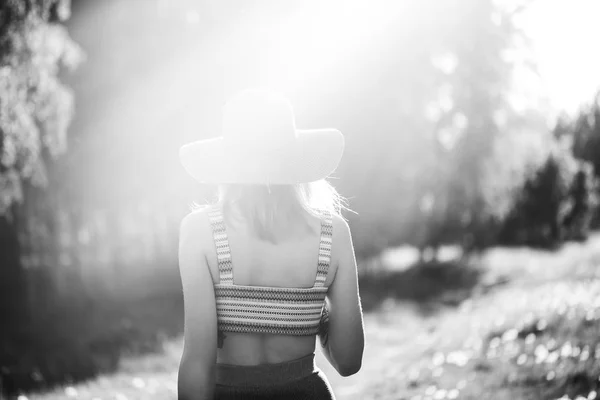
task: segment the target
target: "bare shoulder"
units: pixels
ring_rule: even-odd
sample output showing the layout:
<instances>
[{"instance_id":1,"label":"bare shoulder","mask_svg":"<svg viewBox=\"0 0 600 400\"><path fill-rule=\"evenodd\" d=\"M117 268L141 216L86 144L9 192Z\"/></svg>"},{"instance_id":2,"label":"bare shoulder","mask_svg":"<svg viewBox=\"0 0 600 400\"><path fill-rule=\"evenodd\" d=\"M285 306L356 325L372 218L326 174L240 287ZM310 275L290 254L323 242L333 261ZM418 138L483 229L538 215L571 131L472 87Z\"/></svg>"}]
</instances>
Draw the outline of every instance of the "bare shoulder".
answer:
<instances>
[{"instance_id":1,"label":"bare shoulder","mask_svg":"<svg viewBox=\"0 0 600 400\"><path fill-rule=\"evenodd\" d=\"M334 245L338 243L342 245L339 247L347 247L349 242L351 245L351 237L350 228L348 223L342 216L337 214L332 214L333 224L333 241Z\"/></svg>"},{"instance_id":2,"label":"bare shoulder","mask_svg":"<svg viewBox=\"0 0 600 400\"><path fill-rule=\"evenodd\" d=\"M340 215L334 214L333 219L332 255L332 259L338 267L346 268L353 267L354 259L355 258L353 245L349 223Z\"/></svg>"},{"instance_id":3,"label":"bare shoulder","mask_svg":"<svg viewBox=\"0 0 600 400\"><path fill-rule=\"evenodd\" d=\"M192 229L196 229L204 223L208 223L208 213L209 207L205 206L200 208L195 209L183 217L181 224L182 229L186 229L188 230Z\"/></svg>"},{"instance_id":4,"label":"bare shoulder","mask_svg":"<svg viewBox=\"0 0 600 400\"><path fill-rule=\"evenodd\" d=\"M180 227L180 249L188 247L198 249L202 249L204 245L208 243L212 236L212 231L210 227L210 222L208 216L209 207L202 207L191 212L182 219Z\"/></svg>"}]
</instances>

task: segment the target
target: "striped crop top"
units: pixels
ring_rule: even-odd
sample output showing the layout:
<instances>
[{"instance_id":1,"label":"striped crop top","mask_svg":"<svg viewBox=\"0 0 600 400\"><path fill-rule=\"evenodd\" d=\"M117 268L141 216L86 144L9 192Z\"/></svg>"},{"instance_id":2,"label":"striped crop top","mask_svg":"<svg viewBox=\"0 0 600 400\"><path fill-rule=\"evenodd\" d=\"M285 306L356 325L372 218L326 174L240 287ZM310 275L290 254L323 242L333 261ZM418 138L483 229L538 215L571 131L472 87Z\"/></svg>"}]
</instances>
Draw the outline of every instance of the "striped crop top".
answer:
<instances>
[{"instance_id":1,"label":"striped crop top","mask_svg":"<svg viewBox=\"0 0 600 400\"><path fill-rule=\"evenodd\" d=\"M219 206L213 206L208 213L210 219L217 255L220 282L214 285L217 313L218 329L223 332L258 333L303 336L314 335L318 333L321 314L328 288L324 286L330 264L332 239L332 218L330 212L322 212L321 231L316 278L312 288L269 287L237 285L233 284L233 264L223 215Z\"/></svg>"}]
</instances>

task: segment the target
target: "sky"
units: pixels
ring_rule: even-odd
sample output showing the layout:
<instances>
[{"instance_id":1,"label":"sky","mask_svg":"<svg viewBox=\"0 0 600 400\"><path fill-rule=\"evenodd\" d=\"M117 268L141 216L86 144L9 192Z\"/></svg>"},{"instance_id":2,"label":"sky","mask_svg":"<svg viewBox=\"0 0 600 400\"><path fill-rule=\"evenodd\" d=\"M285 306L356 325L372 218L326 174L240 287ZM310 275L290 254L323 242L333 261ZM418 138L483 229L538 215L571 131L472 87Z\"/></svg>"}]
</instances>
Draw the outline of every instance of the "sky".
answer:
<instances>
[{"instance_id":1,"label":"sky","mask_svg":"<svg viewBox=\"0 0 600 400\"><path fill-rule=\"evenodd\" d=\"M540 91L548 96L549 102L556 111L564 110L570 114L575 113L581 104L590 102L600 84L600 51L598 51L597 26L600 13L600 0L535 0L520 18L519 22L532 42L533 57L538 67Z\"/></svg>"}]
</instances>

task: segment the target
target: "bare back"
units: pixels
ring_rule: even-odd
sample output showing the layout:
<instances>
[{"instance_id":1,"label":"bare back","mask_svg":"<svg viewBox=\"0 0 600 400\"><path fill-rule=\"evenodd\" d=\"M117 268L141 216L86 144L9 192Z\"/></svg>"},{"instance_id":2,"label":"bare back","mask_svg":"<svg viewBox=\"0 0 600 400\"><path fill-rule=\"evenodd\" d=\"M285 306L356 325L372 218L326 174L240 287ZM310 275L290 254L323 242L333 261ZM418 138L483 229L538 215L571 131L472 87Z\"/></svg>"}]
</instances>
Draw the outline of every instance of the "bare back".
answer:
<instances>
[{"instance_id":1,"label":"bare back","mask_svg":"<svg viewBox=\"0 0 600 400\"><path fill-rule=\"evenodd\" d=\"M278 242L273 243L260 239L243 224L227 225L233 268L234 284L240 285L276 287L298 287L309 288L313 286L317 270L320 235L320 219L308 215L310 229L291 224L277 234ZM297 336L249 333L226 332L222 346L217 353L217 363L240 365L253 365L282 362L299 358L314 352L316 343L315 336ZM205 253L214 284L219 283L219 276L216 251L213 242L204 243ZM338 264L335 258L335 231L334 229L332 252L332 260L325 284L328 288L334 279Z\"/></svg>"}]
</instances>

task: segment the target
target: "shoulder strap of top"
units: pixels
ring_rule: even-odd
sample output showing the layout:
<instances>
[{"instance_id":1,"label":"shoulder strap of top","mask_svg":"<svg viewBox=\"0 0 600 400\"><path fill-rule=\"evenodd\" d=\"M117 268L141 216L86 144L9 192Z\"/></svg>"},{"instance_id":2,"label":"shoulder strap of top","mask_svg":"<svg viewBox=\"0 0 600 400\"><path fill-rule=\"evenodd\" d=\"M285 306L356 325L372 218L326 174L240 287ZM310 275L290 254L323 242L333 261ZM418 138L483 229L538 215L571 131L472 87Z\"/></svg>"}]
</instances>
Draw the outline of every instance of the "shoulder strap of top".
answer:
<instances>
[{"instance_id":1,"label":"shoulder strap of top","mask_svg":"<svg viewBox=\"0 0 600 400\"><path fill-rule=\"evenodd\" d=\"M233 271L230 248L223 214L219 205L213 205L208 212L208 216L210 221L213 234L213 238L216 248L218 265L220 280L219 284L228 285L233 285Z\"/></svg>"},{"instance_id":2,"label":"shoulder strap of top","mask_svg":"<svg viewBox=\"0 0 600 400\"><path fill-rule=\"evenodd\" d=\"M329 211L323 210L321 218L321 231L318 262L317 273L314 287L323 287L326 280L331 259L332 236L333 230L333 225L332 216Z\"/></svg>"}]
</instances>

